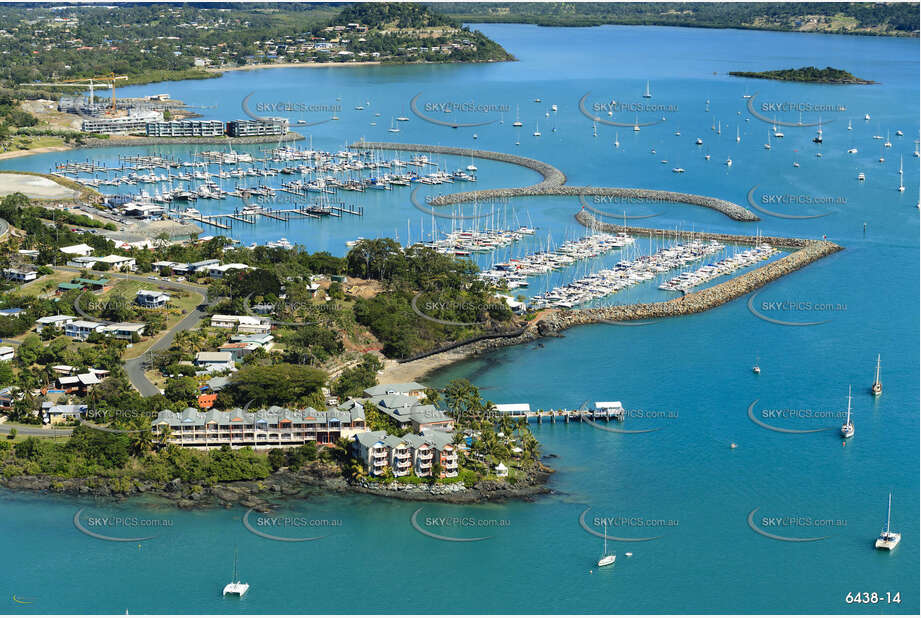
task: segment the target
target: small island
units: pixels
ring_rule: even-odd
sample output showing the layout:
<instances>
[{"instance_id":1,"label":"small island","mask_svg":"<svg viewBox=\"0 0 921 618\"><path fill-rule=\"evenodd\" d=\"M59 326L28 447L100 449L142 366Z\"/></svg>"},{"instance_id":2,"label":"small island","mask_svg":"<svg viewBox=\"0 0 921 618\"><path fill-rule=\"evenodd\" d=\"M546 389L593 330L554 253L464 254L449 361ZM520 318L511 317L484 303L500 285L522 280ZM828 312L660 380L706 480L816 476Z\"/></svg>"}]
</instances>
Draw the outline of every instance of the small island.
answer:
<instances>
[{"instance_id":1,"label":"small island","mask_svg":"<svg viewBox=\"0 0 921 618\"><path fill-rule=\"evenodd\" d=\"M730 71L729 75L749 78L816 83L837 84L857 84L862 85L875 84L876 82L859 78L846 71L829 67L821 69L811 66L795 69L775 70L759 72L739 71Z\"/></svg>"}]
</instances>

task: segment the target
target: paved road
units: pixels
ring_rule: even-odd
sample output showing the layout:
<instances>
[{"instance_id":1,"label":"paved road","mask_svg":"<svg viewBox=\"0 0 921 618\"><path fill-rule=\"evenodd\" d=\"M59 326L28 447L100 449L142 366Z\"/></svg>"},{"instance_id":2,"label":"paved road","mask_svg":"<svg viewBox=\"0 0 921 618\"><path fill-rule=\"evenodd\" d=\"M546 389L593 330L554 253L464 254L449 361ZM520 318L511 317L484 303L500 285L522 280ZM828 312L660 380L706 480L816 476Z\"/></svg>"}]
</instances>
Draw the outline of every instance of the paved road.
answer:
<instances>
[{"instance_id":1,"label":"paved road","mask_svg":"<svg viewBox=\"0 0 921 618\"><path fill-rule=\"evenodd\" d=\"M206 314L205 308L209 303L207 288L184 283L159 280L154 281L145 276L120 273L106 273L106 276L118 277L138 281L200 294L204 297L203 303L194 309L184 318L174 326L161 335L160 339L150 347L146 353L137 358L124 361L124 367L129 380L142 396L152 396L160 393L159 389L144 375L146 359L149 353L167 349L172 343L177 332L194 328L203 318ZM69 267L59 267L60 270L80 272L80 269Z\"/></svg>"},{"instance_id":2,"label":"paved road","mask_svg":"<svg viewBox=\"0 0 921 618\"><path fill-rule=\"evenodd\" d=\"M0 424L0 434L8 434L11 429L15 428L18 435L50 437L63 437L71 435L73 428L64 428L56 429L46 428L37 425L9 424Z\"/></svg>"}]
</instances>

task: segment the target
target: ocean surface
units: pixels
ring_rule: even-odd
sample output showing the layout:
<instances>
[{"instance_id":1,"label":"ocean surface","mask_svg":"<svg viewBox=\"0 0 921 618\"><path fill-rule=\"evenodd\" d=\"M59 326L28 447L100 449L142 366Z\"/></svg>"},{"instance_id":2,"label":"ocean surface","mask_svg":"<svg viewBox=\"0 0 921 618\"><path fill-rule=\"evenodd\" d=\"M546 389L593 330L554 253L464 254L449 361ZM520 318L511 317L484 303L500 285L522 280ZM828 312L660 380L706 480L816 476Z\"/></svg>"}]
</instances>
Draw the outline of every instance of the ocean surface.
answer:
<instances>
[{"instance_id":1,"label":"ocean surface","mask_svg":"<svg viewBox=\"0 0 921 618\"><path fill-rule=\"evenodd\" d=\"M185 512L154 501L98 502L0 491L0 521L7 567L0 576L10 613L587 613L850 613L919 613L918 171L918 40L656 27L541 28L521 25L479 26L518 58L518 62L483 65L277 69L226 73L222 78L119 89L120 96L167 92L213 119L243 118L241 102L276 102L342 106L338 120L300 129L316 148L335 151L356 139L454 145L522 154L554 164L575 184L658 188L710 195L745 205L751 192L757 207L787 216L828 215L794 220L762 213L758 223L738 223L705 208L673 204L588 203L611 216L657 214L632 224L659 228L829 238L845 250L708 313L634 326L606 324L568 330L563 338L507 349L443 369L426 380L437 387L458 376L471 379L496 403L528 402L532 409L577 408L587 402L618 400L631 412L624 424L545 424L533 427L552 468L554 494L529 503L455 506L324 495L283 502L274 521L248 515L250 529L292 541L273 540L249 531L243 509ZM364 217L235 226L231 235L247 244L285 237L311 251L347 252L346 240L397 234L402 242L431 236L432 218L412 205L409 187L386 192L342 193L335 199L365 207ZM538 227L535 236L493 256L476 256L482 266L582 235L575 218L579 199L547 196L491 205L502 223ZM814 85L733 78L726 72L808 66L834 66L879 83L871 86ZM0 162L0 168L50 171L57 162L88 159L115 164L120 154L155 153L181 156L222 146L98 149L39 155ZM512 165L476 160L479 181L421 188L418 195L534 183L538 174ZM491 111L453 112L454 121L492 123L455 129L420 119L409 106L415 96L419 112L440 121L439 102L472 103ZM617 254L531 282L530 294L623 258ZM899 548L888 554L872 548L885 519L889 491L893 497L892 529L903 533ZM234 548L239 550L239 575L252 586L243 600L223 599L219 590L232 576ZM650 282L607 299L607 303L670 298ZM850 386L856 435L844 445L838 434ZM616 565L598 570L605 520ZM199 200L195 206L206 214L232 211L240 203ZM882 397L869 395L877 353L882 356ZM847 603L848 593L878 593L876 604ZM433 156L452 170L470 164L469 158ZM91 533L146 541L117 542L84 534L73 521ZM435 223L439 234L461 224L440 216ZM578 107L582 98L601 120L596 126ZM795 127L802 123L822 123L824 143L815 145L816 126ZM396 116L410 117L396 134L387 131ZM329 114L285 114L314 123ZM649 241L641 238L633 252L648 253ZM453 542L432 538L429 533L473 541ZM898 193L900 156L906 190ZM621 103L610 117L602 105ZM784 137L773 137L774 116ZM511 127L517 110L524 127ZM818 324L789 326L771 320ZM648 79L652 98L641 98ZM609 429L654 430L628 434Z\"/></svg>"}]
</instances>

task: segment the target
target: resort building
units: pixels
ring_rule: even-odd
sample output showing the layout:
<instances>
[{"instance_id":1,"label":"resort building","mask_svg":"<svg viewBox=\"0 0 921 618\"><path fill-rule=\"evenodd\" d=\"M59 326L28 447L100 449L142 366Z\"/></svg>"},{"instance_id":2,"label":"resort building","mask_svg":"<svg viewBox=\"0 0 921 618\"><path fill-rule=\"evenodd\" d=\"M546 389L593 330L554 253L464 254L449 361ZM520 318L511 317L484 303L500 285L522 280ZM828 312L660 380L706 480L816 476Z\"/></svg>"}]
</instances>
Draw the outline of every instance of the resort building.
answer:
<instances>
[{"instance_id":1,"label":"resort building","mask_svg":"<svg viewBox=\"0 0 921 618\"><path fill-rule=\"evenodd\" d=\"M114 135L146 135L148 123L163 121L163 113L156 110L133 110L128 116L123 117L101 118L85 119L82 123L82 131L88 133L96 133Z\"/></svg>"},{"instance_id":2,"label":"resort building","mask_svg":"<svg viewBox=\"0 0 921 618\"><path fill-rule=\"evenodd\" d=\"M289 127L287 118L268 118L267 121L255 120L242 120L228 121L226 129L227 135L231 137L241 137L271 135L284 135L288 133Z\"/></svg>"},{"instance_id":3,"label":"resort building","mask_svg":"<svg viewBox=\"0 0 921 618\"><path fill-rule=\"evenodd\" d=\"M363 392L366 397L373 398L388 395L399 395L413 397L417 399L422 399L425 395L425 387L419 383L413 382L403 383L381 385L377 385L367 388Z\"/></svg>"},{"instance_id":4,"label":"resort building","mask_svg":"<svg viewBox=\"0 0 921 618\"><path fill-rule=\"evenodd\" d=\"M134 270L136 263L135 259L130 257L115 255L110 255L101 257L87 256L81 256L68 261L66 265L81 268L91 269L98 263L105 263L113 270L125 270L127 269Z\"/></svg>"},{"instance_id":5,"label":"resort building","mask_svg":"<svg viewBox=\"0 0 921 618\"><path fill-rule=\"evenodd\" d=\"M178 414L168 410L161 411L151 427L155 435L168 430L170 443L193 448L218 448L225 445L236 448L247 446L258 448L272 448L301 445L311 442L326 444L334 443L341 437L346 437L365 430L364 414L355 415L336 410L320 411L310 408L294 410L274 406L253 412L239 410L201 412L190 407Z\"/></svg>"},{"instance_id":6,"label":"resort building","mask_svg":"<svg viewBox=\"0 0 921 618\"><path fill-rule=\"evenodd\" d=\"M442 411L438 410L432 405L423 405L415 397L394 394L373 398L372 401L378 410L392 419L401 428L411 428L415 431L420 431L426 429L438 429L444 431L452 431L454 427L454 419L448 416Z\"/></svg>"},{"instance_id":7,"label":"resort building","mask_svg":"<svg viewBox=\"0 0 921 618\"><path fill-rule=\"evenodd\" d=\"M436 462L440 467L439 478L452 478L458 476L458 462L457 453L450 434L438 431L425 431L420 434L407 434L400 437L390 435L383 431L356 433L353 442L352 449L354 456L363 463L371 476L383 476L388 468L395 477L406 476L412 474L421 477L429 477L434 474Z\"/></svg>"},{"instance_id":8,"label":"resort building","mask_svg":"<svg viewBox=\"0 0 921 618\"><path fill-rule=\"evenodd\" d=\"M225 124L219 120L186 119L182 120L151 122L146 123L146 135L152 137L219 137L225 134Z\"/></svg>"}]
</instances>

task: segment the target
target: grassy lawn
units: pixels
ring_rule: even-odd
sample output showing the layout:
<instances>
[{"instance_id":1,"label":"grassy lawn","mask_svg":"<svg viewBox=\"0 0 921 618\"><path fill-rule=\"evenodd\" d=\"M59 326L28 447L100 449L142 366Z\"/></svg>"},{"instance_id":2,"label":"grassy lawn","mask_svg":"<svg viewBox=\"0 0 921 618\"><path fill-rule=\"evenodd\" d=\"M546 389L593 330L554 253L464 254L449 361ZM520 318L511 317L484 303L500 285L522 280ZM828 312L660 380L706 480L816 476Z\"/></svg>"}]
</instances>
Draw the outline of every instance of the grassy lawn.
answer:
<instances>
[{"instance_id":1,"label":"grassy lawn","mask_svg":"<svg viewBox=\"0 0 921 618\"><path fill-rule=\"evenodd\" d=\"M18 291L23 294L38 297L53 295L54 291L59 283L69 282L73 278L79 276L75 273L60 271L55 271L53 274L41 276L34 281L21 285Z\"/></svg>"},{"instance_id":2,"label":"grassy lawn","mask_svg":"<svg viewBox=\"0 0 921 618\"><path fill-rule=\"evenodd\" d=\"M171 298L166 327L153 337L146 338L140 342L125 350L123 356L124 360L136 358L146 353L148 349L166 333L185 317L196 307L205 301L202 294L164 288L165 292L169 294ZM122 284L132 284L121 289L130 291L121 291L127 297L133 298L139 289L159 289L154 280L148 283L126 280L118 283L117 288Z\"/></svg>"}]
</instances>

